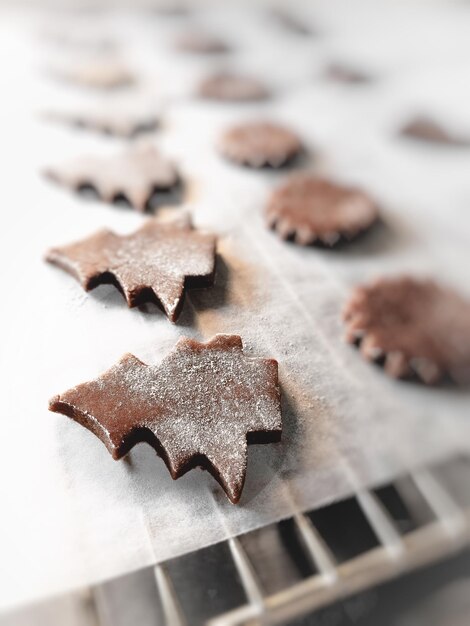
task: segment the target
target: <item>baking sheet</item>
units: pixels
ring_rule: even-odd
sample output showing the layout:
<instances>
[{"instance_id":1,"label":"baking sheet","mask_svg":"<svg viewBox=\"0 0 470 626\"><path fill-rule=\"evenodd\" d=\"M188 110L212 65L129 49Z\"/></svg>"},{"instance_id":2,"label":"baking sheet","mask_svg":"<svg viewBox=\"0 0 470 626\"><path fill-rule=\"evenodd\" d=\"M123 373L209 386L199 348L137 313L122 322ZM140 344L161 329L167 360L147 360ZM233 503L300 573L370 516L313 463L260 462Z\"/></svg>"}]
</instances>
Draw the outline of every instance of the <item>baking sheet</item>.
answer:
<instances>
[{"instance_id":1,"label":"baking sheet","mask_svg":"<svg viewBox=\"0 0 470 626\"><path fill-rule=\"evenodd\" d=\"M0 540L3 572L0 599L2 609L99 581L198 548L348 494L352 485L377 483L406 468L470 446L469 390L433 389L391 381L342 341L340 311L351 286L377 275L404 272L435 276L469 295L469 151L423 147L396 138L395 131L408 114L429 110L458 128L469 129L468 95L470 4L461 2L322 1L293 4L292 9L316 26L320 36L307 39L287 32L268 16L263 4L206 5L191 17L158 18L140 9L72 13L3 6L0 33L3 90L0 122L2 159L1 281L3 294L0 376L4 380L2 418L3 449L0 461L2 510ZM113 154L127 143L45 122L39 114L48 108L76 108L97 102L98 95L52 80L50 68L79 62L86 54L81 46L54 42L53 32L99 41L105 37L116 42L116 53L138 72L141 83L133 91L110 97L108 107L127 102L154 103L162 113L163 127L148 139L177 162L188 181L188 204L196 224L220 234L218 278L214 289L190 292L178 325L171 325L156 308L128 311L119 293L107 285L85 295L73 278L42 262L45 249L83 237L104 226L122 233L138 228L143 218L131 211L84 200L43 180L40 168L82 154ZM113 461L100 442L83 428L47 410L48 397L98 375L128 350L147 363L158 363L182 334L207 339L217 332L241 334L249 354L278 358L284 399L284 435L281 444L249 447L247 483L239 506L231 505L209 474L194 470L175 483L150 446L139 445L130 453L130 463ZM286 172L253 172L225 163L213 149L219 132L231 122L267 116L288 124L302 135L311 153L304 166L364 186L378 198L385 223L360 242L339 251L304 249L282 242L264 227L261 211L269 191ZM186 24L203 24L233 42L229 66L261 75L276 93L271 102L255 105L223 105L198 102L190 95L197 78L222 62L174 53L170 44ZM377 75L377 81L363 88L332 84L320 77L326 63L339 58Z\"/></svg>"}]
</instances>

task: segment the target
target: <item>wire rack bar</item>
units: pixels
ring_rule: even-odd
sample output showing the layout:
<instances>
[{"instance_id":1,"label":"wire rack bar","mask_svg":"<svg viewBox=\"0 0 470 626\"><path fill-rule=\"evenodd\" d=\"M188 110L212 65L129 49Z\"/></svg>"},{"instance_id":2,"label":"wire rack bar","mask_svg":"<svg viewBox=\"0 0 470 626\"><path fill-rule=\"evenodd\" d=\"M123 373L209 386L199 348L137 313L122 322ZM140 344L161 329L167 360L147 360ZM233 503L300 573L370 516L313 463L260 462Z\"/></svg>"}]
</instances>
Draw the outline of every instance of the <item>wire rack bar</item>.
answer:
<instances>
[{"instance_id":1,"label":"wire rack bar","mask_svg":"<svg viewBox=\"0 0 470 626\"><path fill-rule=\"evenodd\" d=\"M232 556L246 594L250 604L258 607L261 614L264 606L263 594L255 572L246 554L239 541L235 536L228 541Z\"/></svg>"},{"instance_id":2,"label":"wire rack bar","mask_svg":"<svg viewBox=\"0 0 470 626\"><path fill-rule=\"evenodd\" d=\"M294 517L295 522L299 531L310 559L325 583L333 583L337 577L336 562L330 550L319 534L317 530L307 516L301 513L297 513Z\"/></svg>"},{"instance_id":3,"label":"wire rack bar","mask_svg":"<svg viewBox=\"0 0 470 626\"><path fill-rule=\"evenodd\" d=\"M400 535L397 530L393 521L384 507L374 492L366 489L361 489L356 493L356 497L371 527L374 531L381 544L388 550L391 555L398 557L403 551L403 543Z\"/></svg>"},{"instance_id":4,"label":"wire rack bar","mask_svg":"<svg viewBox=\"0 0 470 626\"><path fill-rule=\"evenodd\" d=\"M155 578L162 605L163 610L165 617L166 626L189 626L187 623L170 579L164 566L160 564L155 566L154 571Z\"/></svg>"},{"instance_id":5,"label":"wire rack bar","mask_svg":"<svg viewBox=\"0 0 470 626\"><path fill-rule=\"evenodd\" d=\"M453 499L451 495L444 489L440 483L427 468L422 468L411 472L412 478L416 485L434 513L436 517L447 531L452 535L457 535L464 529L467 523L466 517L463 511Z\"/></svg>"}]
</instances>

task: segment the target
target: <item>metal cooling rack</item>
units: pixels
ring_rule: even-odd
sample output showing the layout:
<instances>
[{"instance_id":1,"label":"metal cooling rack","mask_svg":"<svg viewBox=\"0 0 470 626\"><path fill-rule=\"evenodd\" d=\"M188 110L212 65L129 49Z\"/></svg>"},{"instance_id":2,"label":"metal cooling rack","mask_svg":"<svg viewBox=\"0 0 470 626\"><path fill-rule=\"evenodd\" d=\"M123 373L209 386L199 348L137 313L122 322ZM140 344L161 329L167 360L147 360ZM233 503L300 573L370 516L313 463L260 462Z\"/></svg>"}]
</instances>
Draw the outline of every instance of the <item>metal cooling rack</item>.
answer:
<instances>
[{"instance_id":1,"label":"metal cooling rack","mask_svg":"<svg viewBox=\"0 0 470 626\"><path fill-rule=\"evenodd\" d=\"M397 478L390 483L356 491L346 499L316 510L299 513L291 518L166 562L112 580L75 595L87 607L82 619L73 622L80 626L151 626L222 626L286 624L299 617L335 603L460 551L470 544L470 456L460 456L435 466L417 469ZM50 602L47 621L7 621L8 626L27 623L53 626L63 622L63 600L56 600L57 611ZM29 610L36 619L38 611Z\"/></svg>"},{"instance_id":2,"label":"metal cooling rack","mask_svg":"<svg viewBox=\"0 0 470 626\"><path fill-rule=\"evenodd\" d=\"M392 483L374 488L358 490L346 500L315 511L300 513L282 523L230 539L217 545L156 566L153 571L159 598L161 623L173 626L192 626L197 623L212 626L236 626L246 624L281 624L364 590L457 551L468 545L470 537L470 458L459 457L438 466L420 469L398 478ZM272 558L283 558L282 571L290 579L298 577L298 581L276 580L273 593L272 581L276 566L274 561L263 564L263 533L287 533L283 546L287 554L271 554ZM97 606L104 626L117 625L115 615L110 622L103 609L112 594L97 590ZM228 606L227 610L217 611L218 605ZM288 569L289 559L296 567ZM272 549L272 542L264 548Z\"/></svg>"}]
</instances>

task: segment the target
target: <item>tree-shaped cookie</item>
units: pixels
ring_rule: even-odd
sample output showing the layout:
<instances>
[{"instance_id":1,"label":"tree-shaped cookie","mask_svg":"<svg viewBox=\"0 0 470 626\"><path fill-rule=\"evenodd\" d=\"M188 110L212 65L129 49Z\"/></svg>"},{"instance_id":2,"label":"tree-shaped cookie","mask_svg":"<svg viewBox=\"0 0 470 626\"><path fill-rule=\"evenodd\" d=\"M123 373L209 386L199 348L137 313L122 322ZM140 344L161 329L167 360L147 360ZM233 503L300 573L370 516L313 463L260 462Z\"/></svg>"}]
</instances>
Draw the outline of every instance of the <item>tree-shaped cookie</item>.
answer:
<instances>
[{"instance_id":1,"label":"tree-shaped cookie","mask_svg":"<svg viewBox=\"0 0 470 626\"><path fill-rule=\"evenodd\" d=\"M222 486L230 500L235 503L239 501L245 480L248 443L264 443L279 440L282 430L278 365L274 359L249 358L244 354L241 337L234 335L217 335L205 344L183 337L158 366L148 366L131 354L124 355L119 362L97 379L80 385L51 399L50 410L67 415L93 432L104 443L115 460L121 458L138 442L148 442L164 460L175 480L197 465L207 469Z\"/></svg>"},{"instance_id":2,"label":"tree-shaped cookie","mask_svg":"<svg viewBox=\"0 0 470 626\"><path fill-rule=\"evenodd\" d=\"M93 188L102 201L111 202L121 199L127 200L132 207L139 211L143 212L149 208L149 204L153 196L159 192L169 192L179 184L179 175L173 164L162 156L151 145L139 145L113 157L82 157L60 165L47 168L44 172L46 176L55 182L69 187L77 191L86 188Z\"/></svg>"},{"instance_id":3,"label":"tree-shaped cookie","mask_svg":"<svg viewBox=\"0 0 470 626\"><path fill-rule=\"evenodd\" d=\"M49 250L46 256L46 260L60 267L74 276L87 292L100 284L114 284L123 294L130 308L147 301L156 300L171 321L175 321L182 307L185 287L207 286L213 283L215 268L215 255L216 239L214 235L195 230L188 217L168 222L152 219L131 235L120 236L109 230L104 229L81 241Z\"/></svg>"}]
</instances>

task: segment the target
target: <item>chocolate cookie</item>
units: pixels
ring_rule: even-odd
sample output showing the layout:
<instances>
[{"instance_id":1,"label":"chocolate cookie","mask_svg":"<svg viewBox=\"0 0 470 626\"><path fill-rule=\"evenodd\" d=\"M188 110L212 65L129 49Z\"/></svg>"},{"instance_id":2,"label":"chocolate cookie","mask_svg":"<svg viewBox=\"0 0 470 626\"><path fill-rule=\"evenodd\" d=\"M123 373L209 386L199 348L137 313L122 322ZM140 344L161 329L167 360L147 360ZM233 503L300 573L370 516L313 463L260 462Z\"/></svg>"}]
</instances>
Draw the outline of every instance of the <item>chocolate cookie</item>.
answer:
<instances>
[{"instance_id":1,"label":"chocolate cookie","mask_svg":"<svg viewBox=\"0 0 470 626\"><path fill-rule=\"evenodd\" d=\"M108 230L102 230L83 240L63 247L52 249L46 254L46 260L60 267L74 276L87 292L100 284L114 284L123 294L130 308L149 300L157 302L172 322L176 321L183 304L184 288L213 284L215 268L215 237L193 229L190 220L186 219L168 222L152 219L131 235L120 236Z\"/></svg>"},{"instance_id":2,"label":"chocolate cookie","mask_svg":"<svg viewBox=\"0 0 470 626\"><path fill-rule=\"evenodd\" d=\"M171 2L165 2L161 3L159 2L157 6L152 6L151 9L157 16L166 17L180 17L189 15L191 13L191 9L189 7L186 2L176 2L172 0Z\"/></svg>"},{"instance_id":3,"label":"chocolate cookie","mask_svg":"<svg viewBox=\"0 0 470 626\"><path fill-rule=\"evenodd\" d=\"M159 117L156 115L143 115L109 111L105 113L98 111L86 111L82 112L49 112L44 115L45 119L78 128L92 131L106 135L128 138L136 137L138 135L154 131L159 126Z\"/></svg>"},{"instance_id":4,"label":"chocolate cookie","mask_svg":"<svg viewBox=\"0 0 470 626\"><path fill-rule=\"evenodd\" d=\"M268 167L277 168L286 164L301 153L303 148L299 137L292 131L280 125L269 122L247 122L229 128L222 136L219 143L219 149L225 157L241 165L255 168Z\"/></svg>"},{"instance_id":5,"label":"chocolate cookie","mask_svg":"<svg viewBox=\"0 0 470 626\"><path fill-rule=\"evenodd\" d=\"M447 129L438 122L428 117L417 117L412 119L403 126L400 131L401 135L408 138L432 144L437 144L460 147L470 147L470 137L459 136Z\"/></svg>"},{"instance_id":6,"label":"chocolate cookie","mask_svg":"<svg viewBox=\"0 0 470 626\"><path fill-rule=\"evenodd\" d=\"M372 226L378 217L378 210L374 201L365 193L357 188L344 186L316 176L304 173L292 176L272 193L265 210L266 221L271 228L275 229L283 239L292 239L299 245L319 244L331 246L342 240L351 240Z\"/></svg>"},{"instance_id":7,"label":"chocolate cookie","mask_svg":"<svg viewBox=\"0 0 470 626\"><path fill-rule=\"evenodd\" d=\"M296 35L305 36L309 36L316 35L316 30L306 23L305 19L288 12L280 7L271 8L271 14L282 27L287 31Z\"/></svg>"},{"instance_id":8,"label":"chocolate cookie","mask_svg":"<svg viewBox=\"0 0 470 626\"><path fill-rule=\"evenodd\" d=\"M270 95L263 83L253 77L224 72L214 74L203 80L199 86L198 91L198 95L203 98L212 100L237 102L256 101L267 99Z\"/></svg>"},{"instance_id":9,"label":"chocolate cookie","mask_svg":"<svg viewBox=\"0 0 470 626\"><path fill-rule=\"evenodd\" d=\"M69 70L57 72L57 75L64 80L86 87L105 90L111 90L130 86L136 82L136 77L127 67L118 61L112 60L96 60L85 63Z\"/></svg>"},{"instance_id":10,"label":"chocolate cookie","mask_svg":"<svg viewBox=\"0 0 470 626\"><path fill-rule=\"evenodd\" d=\"M366 73L349 65L335 62L328 65L325 71L326 78L333 81L346 84L357 85L366 84L372 82L372 77Z\"/></svg>"},{"instance_id":11,"label":"chocolate cookie","mask_svg":"<svg viewBox=\"0 0 470 626\"><path fill-rule=\"evenodd\" d=\"M141 212L149 209L152 197L160 192L167 192L177 187L179 180L179 176L173 164L160 155L151 145L134 147L114 157L84 157L76 159L61 165L47 168L44 174L53 181L79 191L85 188L92 188L104 202L113 202L120 199L126 199L132 207Z\"/></svg>"},{"instance_id":12,"label":"chocolate cookie","mask_svg":"<svg viewBox=\"0 0 470 626\"><path fill-rule=\"evenodd\" d=\"M440 286L431 280L420 280L407 277L394 278L383 278L354 290L344 310L344 317L348 341L359 345L364 358L374 361L383 362L386 372L393 377L406 378L416 376L427 384L434 384L446 376L460 383L470 383L470 303L451 290Z\"/></svg>"},{"instance_id":13,"label":"chocolate cookie","mask_svg":"<svg viewBox=\"0 0 470 626\"><path fill-rule=\"evenodd\" d=\"M245 479L247 464L247 443L265 443L279 440L282 429L278 365L276 360L246 357L244 353L241 338L235 335L217 335L205 344L183 337L160 365L148 366L131 354L124 355L119 362L97 379L77 386L51 400L49 410L67 415L92 432L103 442L115 460L123 457L136 443L145 442L150 444L164 460L174 480L196 466L206 468L221 485L232 503L239 502Z\"/></svg>"},{"instance_id":14,"label":"chocolate cookie","mask_svg":"<svg viewBox=\"0 0 470 626\"><path fill-rule=\"evenodd\" d=\"M183 52L198 54L223 54L229 52L230 48L222 39L208 33L200 31L192 31L182 34L176 41L176 48Z\"/></svg>"}]
</instances>

